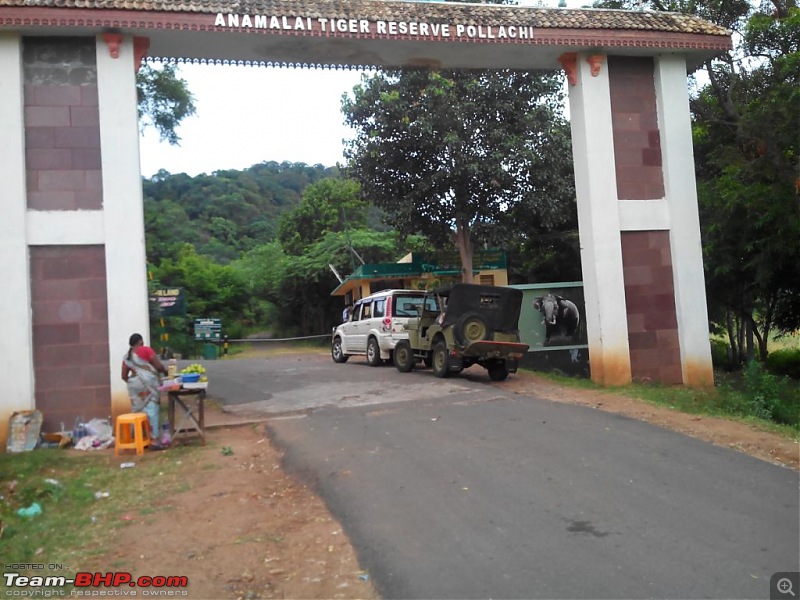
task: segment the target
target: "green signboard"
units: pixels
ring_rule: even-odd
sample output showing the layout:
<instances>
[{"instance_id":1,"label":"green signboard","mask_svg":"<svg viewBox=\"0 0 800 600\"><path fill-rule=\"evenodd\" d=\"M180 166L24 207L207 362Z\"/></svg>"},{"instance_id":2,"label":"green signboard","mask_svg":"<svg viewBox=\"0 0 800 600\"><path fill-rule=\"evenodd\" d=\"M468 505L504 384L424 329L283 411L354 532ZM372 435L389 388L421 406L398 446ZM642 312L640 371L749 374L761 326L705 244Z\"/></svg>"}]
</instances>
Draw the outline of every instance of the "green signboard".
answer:
<instances>
[{"instance_id":1,"label":"green signboard","mask_svg":"<svg viewBox=\"0 0 800 600\"><path fill-rule=\"evenodd\" d=\"M203 318L199 319L195 319L194 326L195 341L217 341L221 340L221 335L222 327L220 319L210 318Z\"/></svg>"},{"instance_id":2,"label":"green signboard","mask_svg":"<svg viewBox=\"0 0 800 600\"><path fill-rule=\"evenodd\" d=\"M157 288L153 290L150 296L150 301L154 316L162 317L186 315L186 310L185 295L182 287L176 287L174 288Z\"/></svg>"}]
</instances>

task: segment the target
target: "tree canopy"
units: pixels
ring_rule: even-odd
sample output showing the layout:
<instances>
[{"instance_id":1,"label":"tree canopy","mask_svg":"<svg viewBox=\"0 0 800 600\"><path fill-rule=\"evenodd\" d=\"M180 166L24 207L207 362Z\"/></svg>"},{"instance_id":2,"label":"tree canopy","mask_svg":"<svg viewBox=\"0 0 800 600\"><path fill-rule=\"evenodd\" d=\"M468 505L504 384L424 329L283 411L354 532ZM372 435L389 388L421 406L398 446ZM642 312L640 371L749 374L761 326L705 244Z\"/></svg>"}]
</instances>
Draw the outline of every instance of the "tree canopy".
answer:
<instances>
[{"instance_id":1,"label":"tree canopy","mask_svg":"<svg viewBox=\"0 0 800 600\"><path fill-rule=\"evenodd\" d=\"M188 87L187 82L178 76L177 66L167 64L158 69L144 62L137 73L137 95L141 130L151 125L158 131L162 141L166 141L172 145L179 145L180 138L177 133L177 128L184 119L195 114L196 110L193 97Z\"/></svg>"},{"instance_id":2,"label":"tree canopy","mask_svg":"<svg viewBox=\"0 0 800 600\"><path fill-rule=\"evenodd\" d=\"M255 165L243 170L224 170L192 177L183 173L173 175L163 170L151 178L143 180L144 205L148 261L156 263L173 255L182 244L191 243L199 254L206 255L221 263L230 262L256 246L272 241L276 238L280 217L298 204L307 186L338 174L336 167L310 166L303 163L276 162L272 161Z\"/></svg>"},{"instance_id":3,"label":"tree canopy","mask_svg":"<svg viewBox=\"0 0 800 600\"><path fill-rule=\"evenodd\" d=\"M523 215L547 227L566 221L574 210L574 200L569 129L562 115L562 88L557 75L515 71L448 71L404 70L383 72L367 77L341 102L346 123L356 130L356 137L346 144L347 174L361 183L363 196L384 210L386 221L403 234L422 234L439 248L455 243L460 253L465 282L471 280L473 248L476 242L495 244L508 238L513 220Z\"/></svg>"}]
</instances>

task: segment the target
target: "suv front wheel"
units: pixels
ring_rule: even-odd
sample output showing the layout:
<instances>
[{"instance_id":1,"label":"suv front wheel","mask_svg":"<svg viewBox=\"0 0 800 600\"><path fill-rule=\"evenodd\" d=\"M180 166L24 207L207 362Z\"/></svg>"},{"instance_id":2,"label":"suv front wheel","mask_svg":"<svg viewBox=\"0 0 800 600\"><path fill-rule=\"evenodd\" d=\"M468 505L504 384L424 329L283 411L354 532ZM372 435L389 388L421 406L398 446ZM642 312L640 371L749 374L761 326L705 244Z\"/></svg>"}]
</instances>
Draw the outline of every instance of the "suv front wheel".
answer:
<instances>
[{"instance_id":1,"label":"suv front wheel","mask_svg":"<svg viewBox=\"0 0 800 600\"><path fill-rule=\"evenodd\" d=\"M341 338L337 337L332 341L331 353L333 361L337 363L344 363L348 360L349 356L343 353L342 346Z\"/></svg>"},{"instance_id":2,"label":"suv front wheel","mask_svg":"<svg viewBox=\"0 0 800 600\"><path fill-rule=\"evenodd\" d=\"M380 348L377 339L373 337L371 337L368 342L367 349L367 361L370 366L379 366L381 363Z\"/></svg>"}]
</instances>

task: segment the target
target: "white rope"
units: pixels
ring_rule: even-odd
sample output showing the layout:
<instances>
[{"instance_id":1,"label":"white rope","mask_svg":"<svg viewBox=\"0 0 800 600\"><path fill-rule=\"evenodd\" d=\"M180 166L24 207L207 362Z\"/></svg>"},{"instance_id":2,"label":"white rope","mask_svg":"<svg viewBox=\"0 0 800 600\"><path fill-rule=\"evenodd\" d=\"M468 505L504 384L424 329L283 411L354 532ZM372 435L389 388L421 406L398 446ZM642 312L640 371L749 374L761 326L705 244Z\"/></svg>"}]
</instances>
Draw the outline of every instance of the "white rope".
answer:
<instances>
[{"instance_id":1,"label":"white rope","mask_svg":"<svg viewBox=\"0 0 800 600\"><path fill-rule=\"evenodd\" d=\"M274 338L256 338L234 339L230 339L226 341L230 342L275 342L292 341L308 339L323 338L330 337L331 334L321 334L319 335L305 336L301 337L281 338L278 339Z\"/></svg>"}]
</instances>

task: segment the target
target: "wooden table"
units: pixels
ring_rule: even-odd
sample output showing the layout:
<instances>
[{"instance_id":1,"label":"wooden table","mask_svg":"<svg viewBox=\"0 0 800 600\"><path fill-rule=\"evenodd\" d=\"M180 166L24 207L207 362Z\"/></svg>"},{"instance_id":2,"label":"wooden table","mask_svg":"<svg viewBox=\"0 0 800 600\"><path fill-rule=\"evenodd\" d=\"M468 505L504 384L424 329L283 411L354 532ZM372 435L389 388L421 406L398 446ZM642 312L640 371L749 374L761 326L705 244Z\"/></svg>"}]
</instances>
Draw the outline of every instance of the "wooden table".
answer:
<instances>
[{"instance_id":1,"label":"wooden table","mask_svg":"<svg viewBox=\"0 0 800 600\"><path fill-rule=\"evenodd\" d=\"M195 436L199 436L202 444L205 444L204 421L204 403L206 396L206 389L186 388L168 391L168 415L170 428L171 442L178 440ZM176 416L176 404L178 411Z\"/></svg>"}]
</instances>

